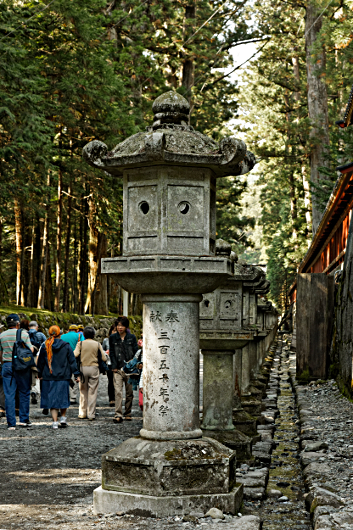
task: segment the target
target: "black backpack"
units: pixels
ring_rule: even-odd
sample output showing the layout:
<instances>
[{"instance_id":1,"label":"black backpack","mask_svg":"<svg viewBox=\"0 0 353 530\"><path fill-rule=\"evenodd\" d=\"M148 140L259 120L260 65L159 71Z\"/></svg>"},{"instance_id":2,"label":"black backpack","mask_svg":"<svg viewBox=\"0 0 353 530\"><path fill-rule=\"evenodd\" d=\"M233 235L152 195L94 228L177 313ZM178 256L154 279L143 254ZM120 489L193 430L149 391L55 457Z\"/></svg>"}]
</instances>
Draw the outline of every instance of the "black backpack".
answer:
<instances>
[{"instance_id":1,"label":"black backpack","mask_svg":"<svg viewBox=\"0 0 353 530\"><path fill-rule=\"evenodd\" d=\"M40 347L42 343L38 338L37 331L31 332L30 330L28 333L31 344L35 347L38 352L40 348Z\"/></svg>"},{"instance_id":2,"label":"black backpack","mask_svg":"<svg viewBox=\"0 0 353 530\"><path fill-rule=\"evenodd\" d=\"M23 341L21 338L22 329L18 329L16 335L16 340L13 346L12 355L12 367L13 371L23 371L36 365L34 360L34 356L32 352L29 348Z\"/></svg>"}]
</instances>

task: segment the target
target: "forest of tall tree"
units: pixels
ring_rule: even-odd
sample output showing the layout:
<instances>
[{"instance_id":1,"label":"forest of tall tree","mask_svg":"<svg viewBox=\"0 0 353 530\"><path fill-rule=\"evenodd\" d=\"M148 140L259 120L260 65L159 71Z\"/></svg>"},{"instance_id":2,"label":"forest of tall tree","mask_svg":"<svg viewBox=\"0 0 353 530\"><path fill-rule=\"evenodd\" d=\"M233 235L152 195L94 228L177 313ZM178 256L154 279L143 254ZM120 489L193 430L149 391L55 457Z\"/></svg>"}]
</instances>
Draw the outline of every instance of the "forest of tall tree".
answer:
<instances>
[{"instance_id":1,"label":"forest of tall tree","mask_svg":"<svg viewBox=\"0 0 353 530\"><path fill-rule=\"evenodd\" d=\"M266 248L268 274L271 281L271 299L282 309L285 304L285 293L316 229L336 178L335 166L350 159L352 147L349 130L339 130L333 123L342 116L352 80L352 2L340 0L272 1L229 0L225 2L209 0L90 0L7 1L0 5L0 303L11 301L26 306L84 313L106 314L119 311L120 292L114 281L100 274L100 258L122 254L122 182L91 168L81 160L82 147L96 137L111 147L152 122L152 100L171 87L189 99L191 106L191 123L196 129L217 139L224 135L241 133L258 160L256 186L260 188L261 216L257 220L241 211L241 197L248 183L241 176L218 179L218 235L230 241L239 254L253 245L252 234L255 221L263 227L262 246ZM258 46L255 58L241 67L241 84L232 79L237 47L248 43Z\"/></svg>"}]
</instances>

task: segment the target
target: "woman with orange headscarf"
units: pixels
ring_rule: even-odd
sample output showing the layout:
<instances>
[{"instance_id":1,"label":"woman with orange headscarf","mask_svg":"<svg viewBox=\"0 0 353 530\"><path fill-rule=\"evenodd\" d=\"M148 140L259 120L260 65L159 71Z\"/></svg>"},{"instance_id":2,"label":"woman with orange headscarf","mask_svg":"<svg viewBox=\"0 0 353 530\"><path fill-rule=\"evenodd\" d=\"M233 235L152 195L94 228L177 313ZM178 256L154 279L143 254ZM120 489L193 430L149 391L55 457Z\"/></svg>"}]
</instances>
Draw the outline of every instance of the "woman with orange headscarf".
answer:
<instances>
[{"instance_id":1,"label":"woman with orange headscarf","mask_svg":"<svg viewBox=\"0 0 353 530\"><path fill-rule=\"evenodd\" d=\"M66 342L60 339L61 332L59 326L51 326L49 329L49 337L42 346L38 358L37 368L39 373L39 378L43 380L42 384L41 401L41 408L46 409L50 409L53 420L53 429L67 426L66 410L70 405L69 387L72 373L78 381L80 373L77 367L75 358L71 346ZM61 419L59 425L58 418L58 410L61 409Z\"/></svg>"}]
</instances>

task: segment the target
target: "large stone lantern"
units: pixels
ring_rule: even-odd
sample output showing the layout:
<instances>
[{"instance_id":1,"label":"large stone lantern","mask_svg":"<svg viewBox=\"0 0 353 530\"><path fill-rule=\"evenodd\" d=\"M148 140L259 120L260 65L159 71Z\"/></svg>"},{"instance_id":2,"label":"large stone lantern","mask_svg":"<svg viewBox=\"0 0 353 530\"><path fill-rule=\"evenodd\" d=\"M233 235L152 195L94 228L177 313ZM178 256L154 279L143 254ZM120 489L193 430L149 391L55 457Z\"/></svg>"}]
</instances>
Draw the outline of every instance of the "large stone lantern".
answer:
<instances>
[{"instance_id":1,"label":"large stone lantern","mask_svg":"<svg viewBox=\"0 0 353 530\"><path fill-rule=\"evenodd\" d=\"M111 152L103 142L93 141L84 148L83 156L89 164L123 179L124 196L124 251L122 257L102 259L102 272L117 275L118 282L127 291L141 294L143 306L144 354L144 418L140 436L128 440L103 456L102 485L94 494L94 507L97 512L121 511L159 516L207 509L215 505L229 512L236 511L241 501L240 491L235 485L235 453L215 440L203 438L199 423L199 305L203 293L213 291L232 271L232 262L226 257L215 255L216 218L216 177L242 174L252 169L255 161L253 155L247 152L245 143L229 136L218 143L189 126L189 103L180 95L172 91L157 98L152 107L155 117L152 126L120 143Z\"/></svg>"}]
</instances>

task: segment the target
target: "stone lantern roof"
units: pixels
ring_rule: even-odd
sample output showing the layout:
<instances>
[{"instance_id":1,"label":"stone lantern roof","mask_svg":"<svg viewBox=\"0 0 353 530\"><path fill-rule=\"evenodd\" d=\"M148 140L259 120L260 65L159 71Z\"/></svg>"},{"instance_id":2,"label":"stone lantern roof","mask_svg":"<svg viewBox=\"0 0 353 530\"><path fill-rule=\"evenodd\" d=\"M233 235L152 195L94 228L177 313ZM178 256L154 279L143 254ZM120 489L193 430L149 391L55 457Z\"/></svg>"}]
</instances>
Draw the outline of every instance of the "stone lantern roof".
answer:
<instances>
[{"instance_id":1,"label":"stone lantern roof","mask_svg":"<svg viewBox=\"0 0 353 530\"><path fill-rule=\"evenodd\" d=\"M211 138L195 130L189 124L190 105L186 99L176 92L170 91L156 98L153 104L154 120L152 126L146 128L146 132L140 132L119 143L111 152L103 142L95 140L86 145L83 150L83 156L88 163L113 175L122 176L124 169L142 166L154 166L158 164L179 165L184 165L200 167L210 167L217 177L230 176L235 176L247 173L253 168L256 162L254 155L248 151L244 142L234 137L225 137L218 143Z\"/></svg>"}]
</instances>

